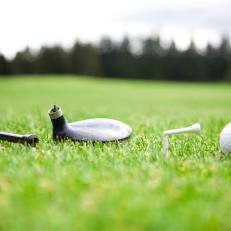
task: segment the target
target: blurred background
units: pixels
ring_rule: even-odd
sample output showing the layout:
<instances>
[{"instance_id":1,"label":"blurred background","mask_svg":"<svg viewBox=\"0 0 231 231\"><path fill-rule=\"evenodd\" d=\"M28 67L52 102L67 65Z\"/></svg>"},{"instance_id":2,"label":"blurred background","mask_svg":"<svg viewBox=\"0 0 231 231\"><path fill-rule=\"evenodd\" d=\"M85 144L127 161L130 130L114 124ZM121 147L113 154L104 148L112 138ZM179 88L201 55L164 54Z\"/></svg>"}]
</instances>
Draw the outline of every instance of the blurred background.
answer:
<instances>
[{"instance_id":1,"label":"blurred background","mask_svg":"<svg viewBox=\"0 0 231 231\"><path fill-rule=\"evenodd\" d=\"M231 50L230 46L231 28L231 0L113 0L0 0L0 131L22 134L38 134L41 143L35 148L0 141L0 230L36 230L54 231L61 230L124 230L128 231L141 230L231 230L231 223L227 217L231 217L231 159L220 152L219 135L226 124L231 121L231 84L225 84L231 81ZM134 133L129 141L112 143L64 142L59 144L52 139L52 124L46 111L55 104L61 107L67 120L71 122L93 118L110 118L122 121L132 127ZM167 159L163 158L162 134L164 130L188 126L198 121L202 126L201 136L191 135L171 137L169 149L171 156Z\"/></svg>"},{"instance_id":2,"label":"blurred background","mask_svg":"<svg viewBox=\"0 0 231 231\"><path fill-rule=\"evenodd\" d=\"M2 0L0 4L0 76L8 78L13 75L38 74L66 74L99 76L112 78L142 79L180 81L231 81L231 50L230 46L231 26L231 2L227 0L200 0L174 0L164 0L160 1L146 0L141 1L123 0L112 1L104 0L93 1L89 0L82 1L70 0L42 0L38 1L32 0Z\"/></svg>"}]
</instances>

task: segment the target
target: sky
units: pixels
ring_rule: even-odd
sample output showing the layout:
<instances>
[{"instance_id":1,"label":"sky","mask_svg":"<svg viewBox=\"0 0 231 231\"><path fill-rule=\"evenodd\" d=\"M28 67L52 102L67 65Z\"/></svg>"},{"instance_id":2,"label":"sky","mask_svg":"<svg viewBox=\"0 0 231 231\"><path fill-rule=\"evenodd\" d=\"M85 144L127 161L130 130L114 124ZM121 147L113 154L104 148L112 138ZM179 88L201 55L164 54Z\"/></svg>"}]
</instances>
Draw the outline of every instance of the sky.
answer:
<instances>
[{"instance_id":1,"label":"sky","mask_svg":"<svg viewBox=\"0 0 231 231\"><path fill-rule=\"evenodd\" d=\"M117 40L125 36L129 36L138 39L147 36L156 35L160 35L164 44L168 44L173 38L179 49L185 49L193 38L198 48L204 48L208 41L216 45L219 44L221 35L231 36L231 0L160 0L162 1L146 0L139 1L131 0L35 0L0 0L0 52L9 57L13 57L17 51L21 50L28 46L33 49L37 49L43 45L62 45L65 47L70 47L76 39L86 42L98 42L102 36L109 36Z\"/></svg>"}]
</instances>

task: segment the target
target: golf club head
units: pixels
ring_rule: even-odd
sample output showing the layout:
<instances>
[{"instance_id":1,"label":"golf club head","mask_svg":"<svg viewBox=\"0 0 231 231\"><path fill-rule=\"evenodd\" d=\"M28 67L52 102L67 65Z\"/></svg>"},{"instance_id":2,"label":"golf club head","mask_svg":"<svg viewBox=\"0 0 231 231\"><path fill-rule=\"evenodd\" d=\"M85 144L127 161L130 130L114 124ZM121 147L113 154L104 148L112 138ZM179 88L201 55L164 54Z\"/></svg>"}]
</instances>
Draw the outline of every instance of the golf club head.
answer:
<instances>
[{"instance_id":1,"label":"golf club head","mask_svg":"<svg viewBox=\"0 0 231 231\"><path fill-rule=\"evenodd\" d=\"M54 106L48 113L51 119L53 126L53 138L56 140L61 140L70 139L74 141L97 141L101 142L118 141L126 139L130 137L132 133L132 128L126 124L120 121L112 119L102 118L91 119L80 121L69 123L65 120L63 113L60 107Z\"/></svg>"}]
</instances>

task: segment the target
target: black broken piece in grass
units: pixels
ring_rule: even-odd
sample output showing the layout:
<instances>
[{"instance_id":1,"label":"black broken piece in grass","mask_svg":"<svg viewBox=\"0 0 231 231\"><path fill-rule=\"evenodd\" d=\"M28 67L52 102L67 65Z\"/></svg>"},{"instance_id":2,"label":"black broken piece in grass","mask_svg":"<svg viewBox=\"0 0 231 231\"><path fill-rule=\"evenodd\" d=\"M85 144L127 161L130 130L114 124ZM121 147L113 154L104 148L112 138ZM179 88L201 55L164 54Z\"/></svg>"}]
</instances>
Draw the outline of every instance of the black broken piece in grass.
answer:
<instances>
[{"instance_id":1,"label":"black broken piece in grass","mask_svg":"<svg viewBox=\"0 0 231 231\"><path fill-rule=\"evenodd\" d=\"M111 119L101 118L91 119L70 123L65 120L63 113L60 107L54 105L54 107L48 111L50 117L52 122L53 128L53 138L56 140L62 140L69 139L73 141L85 141L102 142L117 141L124 140L130 137L132 133L132 128L123 122Z\"/></svg>"},{"instance_id":2,"label":"black broken piece in grass","mask_svg":"<svg viewBox=\"0 0 231 231\"><path fill-rule=\"evenodd\" d=\"M19 143L27 145L35 146L39 143L39 139L37 135L28 134L22 135L10 133L2 132L0 132L0 140L7 141L15 143Z\"/></svg>"}]
</instances>

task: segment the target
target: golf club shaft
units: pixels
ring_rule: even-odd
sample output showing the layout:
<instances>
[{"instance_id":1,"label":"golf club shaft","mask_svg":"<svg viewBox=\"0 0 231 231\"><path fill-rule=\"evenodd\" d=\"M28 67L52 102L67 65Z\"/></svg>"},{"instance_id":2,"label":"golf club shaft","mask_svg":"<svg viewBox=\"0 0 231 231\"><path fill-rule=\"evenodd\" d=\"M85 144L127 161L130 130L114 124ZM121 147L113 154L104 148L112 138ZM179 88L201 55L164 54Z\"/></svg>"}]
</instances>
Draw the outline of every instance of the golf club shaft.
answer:
<instances>
[{"instance_id":1,"label":"golf club shaft","mask_svg":"<svg viewBox=\"0 0 231 231\"><path fill-rule=\"evenodd\" d=\"M0 132L0 140L9 141L9 142L18 143L27 144L35 146L39 141L38 137L35 135L30 135L32 134L26 135L22 135L10 133L2 132Z\"/></svg>"}]
</instances>

